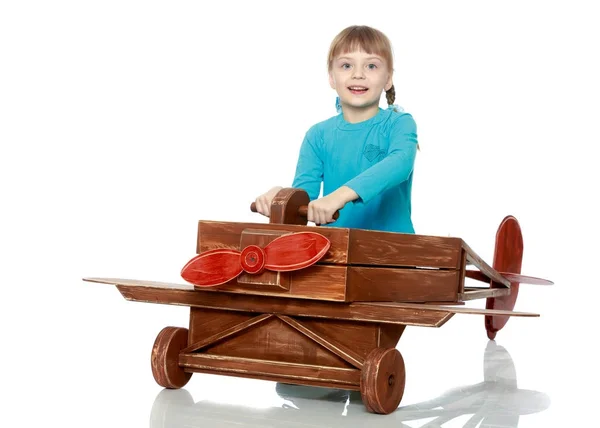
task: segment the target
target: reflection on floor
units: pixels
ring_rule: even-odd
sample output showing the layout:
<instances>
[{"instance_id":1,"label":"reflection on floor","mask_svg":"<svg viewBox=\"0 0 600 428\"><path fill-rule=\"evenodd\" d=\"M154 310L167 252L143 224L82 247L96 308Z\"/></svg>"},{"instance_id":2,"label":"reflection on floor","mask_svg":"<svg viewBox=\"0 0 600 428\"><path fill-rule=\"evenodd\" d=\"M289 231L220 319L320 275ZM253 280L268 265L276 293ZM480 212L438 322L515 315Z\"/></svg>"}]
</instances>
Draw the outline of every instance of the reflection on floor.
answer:
<instances>
[{"instance_id":1,"label":"reflection on floor","mask_svg":"<svg viewBox=\"0 0 600 428\"><path fill-rule=\"evenodd\" d=\"M519 389L514 363L508 351L493 341L489 341L484 352L483 382L456 388L428 401L400 407L391 415L377 415L366 412L359 392L282 384L276 384L276 392L283 399L281 407L255 409L247 407L220 404L205 400L195 403L191 395L186 389L176 390L162 390L156 398L151 411L150 428L210 426L215 427L230 426L273 427L277 426L294 427L319 426L382 427L386 426L403 427L439 427L460 417L466 427L495 427L499 428L518 427L520 416L543 411L550 406L550 398L542 392ZM421 421L417 426L411 421Z\"/></svg>"}]
</instances>

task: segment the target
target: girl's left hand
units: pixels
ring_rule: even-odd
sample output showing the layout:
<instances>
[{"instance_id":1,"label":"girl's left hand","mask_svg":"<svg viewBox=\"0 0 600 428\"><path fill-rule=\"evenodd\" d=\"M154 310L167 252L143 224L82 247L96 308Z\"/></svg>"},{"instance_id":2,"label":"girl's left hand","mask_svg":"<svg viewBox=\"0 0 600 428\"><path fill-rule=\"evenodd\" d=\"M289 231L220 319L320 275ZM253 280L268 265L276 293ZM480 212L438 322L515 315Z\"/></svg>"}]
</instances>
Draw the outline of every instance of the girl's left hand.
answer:
<instances>
[{"instance_id":1,"label":"girl's left hand","mask_svg":"<svg viewBox=\"0 0 600 428\"><path fill-rule=\"evenodd\" d=\"M331 223L334 222L333 216L337 210L341 209L345 205L345 201L341 200L334 194L332 194L325 197L310 202L308 206L308 213L307 217L308 221L311 221L318 225Z\"/></svg>"}]
</instances>

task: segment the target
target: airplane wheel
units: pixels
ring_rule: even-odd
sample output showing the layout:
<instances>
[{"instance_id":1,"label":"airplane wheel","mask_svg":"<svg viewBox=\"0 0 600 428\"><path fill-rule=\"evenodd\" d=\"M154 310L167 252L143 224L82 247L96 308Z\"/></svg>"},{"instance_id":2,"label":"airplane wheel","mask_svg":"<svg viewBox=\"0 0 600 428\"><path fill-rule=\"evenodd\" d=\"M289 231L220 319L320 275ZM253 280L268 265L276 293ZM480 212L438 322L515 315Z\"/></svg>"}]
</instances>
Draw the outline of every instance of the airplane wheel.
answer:
<instances>
[{"instance_id":1,"label":"airplane wheel","mask_svg":"<svg viewBox=\"0 0 600 428\"><path fill-rule=\"evenodd\" d=\"M519 224L515 217L511 216L507 216L502 221L497 231L496 238L493 264L493 268L499 272L508 272L520 274L523 254L523 240ZM519 282L511 282L511 292L509 295L490 298L486 298L486 309L495 309L512 311L515 306L519 289ZM508 316L495 316L485 315L485 326L488 337L492 341L495 337L497 332L503 328L510 317ZM503 287L504 286L491 282L491 288Z\"/></svg>"},{"instance_id":2,"label":"airplane wheel","mask_svg":"<svg viewBox=\"0 0 600 428\"><path fill-rule=\"evenodd\" d=\"M188 329L176 327L165 327L158 335L153 346L151 358L152 373L156 382L165 388L176 389L183 387L188 382L193 374L185 372L179 365L179 352L188 345Z\"/></svg>"},{"instance_id":3,"label":"airplane wheel","mask_svg":"<svg viewBox=\"0 0 600 428\"><path fill-rule=\"evenodd\" d=\"M403 358L400 352L393 348L375 348L367 357L361 373L360 389L362 400L369 412L383 414L389 414L396 410L402 398L405 387L405 366Z\"/></svg>"}]
</instances>

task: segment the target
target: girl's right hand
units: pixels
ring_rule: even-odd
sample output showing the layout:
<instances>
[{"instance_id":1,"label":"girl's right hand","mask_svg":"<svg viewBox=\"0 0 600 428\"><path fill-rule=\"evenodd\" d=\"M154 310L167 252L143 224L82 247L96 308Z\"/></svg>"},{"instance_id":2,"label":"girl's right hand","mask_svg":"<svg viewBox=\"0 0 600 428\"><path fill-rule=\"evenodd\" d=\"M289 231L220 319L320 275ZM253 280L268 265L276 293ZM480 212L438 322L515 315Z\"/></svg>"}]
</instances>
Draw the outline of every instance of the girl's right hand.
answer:
<instances>
[{"instance_id":1,"label":"girl's right hand","mask_svg":"<svg viewBox=\"0 0 600 428\"><path fill-rule=\"evenodd\" d=\"M270 190L256 198L255 203L257 212L269 218L270 214L271 204L273 199L276 195L282 188L281 186L277 186L270 189Z\"/></svg>"}]
</instances>

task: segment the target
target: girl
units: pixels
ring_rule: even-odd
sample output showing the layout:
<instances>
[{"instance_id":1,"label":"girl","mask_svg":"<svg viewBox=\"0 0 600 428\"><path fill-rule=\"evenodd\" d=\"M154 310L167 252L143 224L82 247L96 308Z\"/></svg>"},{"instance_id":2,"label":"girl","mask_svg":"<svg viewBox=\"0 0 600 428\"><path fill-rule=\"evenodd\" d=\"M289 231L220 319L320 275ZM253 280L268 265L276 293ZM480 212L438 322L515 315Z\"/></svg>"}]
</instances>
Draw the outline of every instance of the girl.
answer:
<instances>
[{"instance_id":1,"label":"girl","mask_svg":"<svg viewBox=\"0 0 600 428\"><path fill-rule=\"evenodd\" d=\"M331 226L408 233L415 233L411 218L411 197L413 169L417 148L416 124L411 115L398 110L394 104L395 94L393 83L393 60L390 42L384 34L373 28L365 26L351 26L339 33L332 42L328 57L329 82L338 95L336 102L338 115L314 125L307 132L301 146L292 187L304 189L309 194L308 220L320 225L332 223ZM257 211L266 216L270 215L271 200L282 187L277 186L255 199ZM381 95L385 91L389 108L384 110L379 107ZM333 223L333 214L340 209L340 217ZM318 199L322 184L324 197Z\"/></svg>"}]
</instances>

